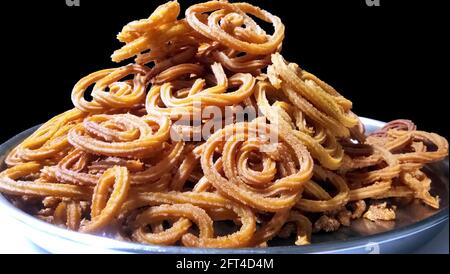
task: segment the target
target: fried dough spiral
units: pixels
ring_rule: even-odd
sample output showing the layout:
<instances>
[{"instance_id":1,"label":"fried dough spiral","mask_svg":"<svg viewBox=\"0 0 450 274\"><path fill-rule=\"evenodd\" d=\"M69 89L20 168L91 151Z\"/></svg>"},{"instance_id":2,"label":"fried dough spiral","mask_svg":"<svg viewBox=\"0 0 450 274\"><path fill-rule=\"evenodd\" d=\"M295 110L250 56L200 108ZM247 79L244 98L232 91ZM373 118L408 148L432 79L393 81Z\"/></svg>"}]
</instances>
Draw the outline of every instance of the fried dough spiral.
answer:
<instances>
[{"instance_id":1,"label":"fried dough spiral","mask_svg":"<svg viewBox=\"0 0 450 274\"><path fill-rule=\"evenodd\" d=\"M246 3L231 3L220 1L211 1L193 5L186 10L186 18L190 26L196 31L208 38L235 50L252 54L261 55L266 55L275 52L281 44L284 37L284 26L279 18L264 10ZM264 21L272 23L274 27L274 33L270 36L265 33L247 13L252 15ZM207 24L203 23L199 17L203 14L211 12L207 19Z\"/></svg>"},{"instance_id":2,"label":"fried dough spiral","mask_svg":"<svg viewBox=\"0 0 450 274\"><path fill-rule=\"evenodd\" d=\"M86 115L78 109L72 109L54 117L44 124L30 136L26 138L23 142L14 148L6 157L5 162L7 165L12 166L22 163L32 161L47 161L48 164L58 162L61 158L61 153L65 150L69 148L70 144L68 143L67 136L69 130L82 120Z\"/></svg>"},{"instance_id":3,"label":"fried dough spiral","mask_svg":"<svg viewBox=\"0 0 450 274\"><path fill-rule=\"evenodd\" d=\"M219 192L229 197L261 211L276 212L293 206L304 183L310 178L313 165L311 157L304 146L294 138L289 136L289 132L279 133L280 143L270 144L275 146L276 151L265 153L261 151L265 145L270 145L268 140L259 139L258 131L268 134L273 134L276 129L265 124L252 122L254 123L242 123L230 125L212 135L206 142L201 159L202 168L206 177ZM263 165L261 172L248 168L251 153L258 153ZM217 169L213 161L213 154L221 145L221 170ZM279 165L284 177L274 181L277 171L275 166ZM219 172L225 173L225 179ZM227 140L225 136L231 136Z\"/></svg>"},{"instance_id":4,"label":"fried dough spiral","mask_svg":"<svg viewBox=\"0 0 450 274\"><path fill-rule=\"evenodd\" d=\"M124 114L108 115L100 114L86 118L83 123L74 128L69 134L68 139L73 146L90 153L109 156L128 157L145 157L151 153L159 152L162 148L162 143L168 139L170 127L170 121L163 116L157 117L153 116L139 117L129 114ZM154 133L151 125L158 125L158 130ZM100 141L95 137L100 137Z\"/></svg>"},{"instance_id":5,"label":"fried dough spiral","mask_svg":"<svg viewBox=\"0 0 450 274\"><path fill-rule=\"evenodd\" d=\"M98 113L103 112L109 109L114 109L127 108L142 103L145 97L145 76L148 70L146 67L134 64L131 64L126 66L115 69L107 69L92 73L79 81L74 87L72 91L72 101L76 108L85 112ZM94 101L89 102L84 99L84 94L87 88L94 83L91 95ZM118 81L130 75L134 75L134 80ZM109 92L105 91L108 86Z\"/></svg>"},{"instance_id":6,"label":"fried dough spiral","mask_svg":"<svg viewBox=\"0 0 450 274\"><path fill-rule=\"evenodd\" d=\"M81 226L80 231L83 232L91 232L96 231L107 225L119 212L121 206L126 201L130 185L129 171L124 167L116 166L107 170L106 170L100 178L95 188L92 196L91 215L91 220L85 224ZM109 198L107 199L109 190L112 185L113 189Z\"/></svg>"},{"instance_id":7,"label":"fried dough spiral","mask_svg":"<svg viewBox=\"0 0 450 274\"><path fill-rule=\"evenodd\" d=\"M394 207L387 209L385 200L407 202L415 198L432 208L439 208L439 197L433 196L432 182L424 168L427 164L445 159L448 155L448 141L437 134L418 130L412 121L404 119L391 121L378 131L366 133L360 118L352 112L352 102L327 83L284 58L281 51L285 28L279 17L247 3L212 1L192 5L183 13L178 1L171 1L160 6L147 18L127 23L116 37L125 45L112 53L111 60L117 63L134 58L134 62L91 73L77 82L72 90L71 97L74 108L52 118L9 152L4 161L7 167L0 172L0 192L20 208L44 221L75 231L113 237L117 239L147 244L218 248L267 247L278 238L294 237L291 242L296 245L314 244L314 233L322 230L328 232L350 225L352 220L363 217L371 220L395 218ZM257 24L258 19L271 24L274 30L270 33Z\"/></svg>"}]
</instances>

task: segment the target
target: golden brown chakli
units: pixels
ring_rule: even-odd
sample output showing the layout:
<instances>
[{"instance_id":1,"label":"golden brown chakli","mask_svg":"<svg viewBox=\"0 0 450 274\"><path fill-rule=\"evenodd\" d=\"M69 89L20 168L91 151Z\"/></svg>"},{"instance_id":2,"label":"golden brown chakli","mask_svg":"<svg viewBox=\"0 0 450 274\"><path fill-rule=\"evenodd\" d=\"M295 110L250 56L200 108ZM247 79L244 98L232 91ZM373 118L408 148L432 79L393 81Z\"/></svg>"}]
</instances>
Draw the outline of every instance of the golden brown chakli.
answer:
<instances>
[{"instance_id":1,"label":"golden brown chakli","mask_svg":"<svg viewBox=\"0 0 450 274\"><path fill-rule=\"evenodd\" d=\"M173 1L160 6L146 19L129 22L116 37L125 45L113 53L112 60L117 63L134 57L134 62L123 66L94 72L80 80L73 88L71 98L75 108L52 118L10 152L5 161L9 168L0 173L0 192L6 194L13 203L42 220L76 231L106 235L122 240L153 244L230 248L237 247L268 246L272 238L296 235L295 245L311 244L311 234L320 230L333 231L363 216L370 219L395 219L395 210L382 201L394 197L406 200L416 198L434 208L439 208L439 199L429 193L431 181L421 169L425 164L441 160L448 155L448 141L437 134L419 131L410 120L396 120L366 137L361 120L351 111L352 103L332 87L296 64L285 60L281 54L285 28L280 18L251 4L211 1L190 6L181 18L179 2ZM255 17L274 26L270 34L257 24ZM92 101L84 99L89 89Z\"/></svg>"}]
</instances>

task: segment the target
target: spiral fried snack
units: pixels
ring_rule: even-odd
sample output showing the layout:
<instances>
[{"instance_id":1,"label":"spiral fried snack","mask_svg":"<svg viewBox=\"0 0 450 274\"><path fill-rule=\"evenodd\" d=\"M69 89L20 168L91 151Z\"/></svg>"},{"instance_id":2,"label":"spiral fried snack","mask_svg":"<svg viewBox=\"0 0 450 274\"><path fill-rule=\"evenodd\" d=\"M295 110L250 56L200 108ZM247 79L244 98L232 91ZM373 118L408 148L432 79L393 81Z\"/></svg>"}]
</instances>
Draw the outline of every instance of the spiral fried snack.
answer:
<instances>
[{"instance_id":1,"label":"spiral fried snack","mask_svg":"<svg viewBox=\"0 0 450 274\"><path fill-rule=\"evenodd\" d=\"M148 68L135 64L131 64L126 66L115 69L107 69L96 72L89 75L80 80L74 87L72 91L72 101L76 108L82 111L94 113L104 112L109 109L129 108L131 106L143 103L145 96L145 78ZM89 102L84 99L84 94L87 88L94 83L91 94L93 101ZM130 75L134 75L134 80L118 81ZM104 90L109 87L109 91Z\"/></svg>"},{"instance_id":2,"label":"spiral fried snack","mask_svg":"<svg viewBox=\"0 0 450 274\"><path fill-rule=\"evenodd\" d=\"M287 63L279 53L272 54L273 66L268 68L269 78L273 85L281 87L281 89L295 106L304 111L307 117L317 123L321 126L330 130L333 135L339 137L348 137L350 133L349 129L358 125L358 118L348 110L351 108L351 102L344 98L331 87L326 84L313 75L302 70L295 64L291 63Z\"/></svg>"},{"instance_id":3,"label":"spiral fried snack","mask_svg":"<svg viewBox=\"0 0 450 274\"><path fill-rule=\"evenodd\" d=\"M389 122L382 128L366 135L364 127L357 115L352 112L352 102L317 77L283 58L281 51L285 28L279 17L250 4L212 1L188 6L183 19L179 2L172 1L158 7L148 18L129 22L116 37L125 45L111 54L112 61L119 62L133 58L135 62L91 73L76 83L71 94L74 109L55 116L9 152L5 159L7 168L0 173L0 191L17 206L44 221L75 231L104 235L123 240L148 244L227 248L271 246L273 238L295 235L292 244L301 245L314 243L314 232L323 230L329 232L351 224L352 220L363 217L373 220L395 218L394 208L387 208L386 199L409 201L415 198L433 208L439 208L439 198L432 195L432 182L423 167L429 163L443 160L448 154L448 141L437 134L418 130L412 121L402 119ZM266 32L254 19L273 24L273 32Z\"/></svg>"},{"instance_id":4,"label":"spiral fried snack","mask_svg":"<svg viewBox=\"0 0 450 274\"><path fill-rule=\"evenodd\" d=\"M89 232L96 231L104 227L114 219L118 214L122 204L126 201L130 185L129 171L124 167L113 166L115 167L106 170L100 178L95 188L92 196L91 211L91 220L85 224L80 229L81 232ZM107 197L112 185L112 192L108 200Z\"/></svg>"},{"instance_id":5,"label":"spiral fried snack","mask_svg":"<svg viewBox=\"0 0 450 274\"><path fill-rule=\"evenodd\" d=\"M264 123L254 122L250 123L241 123L230 125L212 135L206 142L201 159L202 168L207 179L220 193L230 198L262 211L276 212L293 206L305 182L310 179L313 162L305 147L297 140L288 134L278 133L277 129ZM277 134L280 139L280 143L269 144L269 140L262 139L260 134ZM249 167L252 156L258 158L262 163L262 171L253 170ZM221 164L216 166L213 161L213 154L221 146ZM276 150L264 153L263 149L265 145L276 146ZM274 181L277 172L283 173L283 178ZM226 178L221 175L221 171L225 174ZM278 164L280 171L275 168ZM216 169L220 166L220 170Z\"/></svg>"},{"instance_id":6,"label":"spiral fried snack","mask_svg":"<svg viewBox=\"0 0 450 274\"><path fill-rule=\"evenodd\" d=\"M10 152L4 162L10 166L31 161L46 161L49 165L59 161L63 155L64 151L68 149L70 145L67 138L68 131L82 120L87 115L77 109L73 109L54 117L44 124L30 136L25 139L21 144L17 146Z\"/></svg>"},{"instance_id":7,"label":"spiral fried snack","mask_svg":"<svg viewBox=\"0 0 450 274\"><path fill-rule=\"evenodd\" d=\"M287 98L282 95L272 86L266 81L260 81L255 92L255 98L261 111L271 123L278 124L282 127L292 128L291 133L305 145L306 145L309 151L314 158L319 161L321 165L329 169L336 170L341 164L343 155L343 149L331 132L325 128L317 125L315 127L307 124L304 114L300 108L296 108L289 102ZM269 101L269 98L273 103L272 105Z\"/></svg>"},{"instance_id":8,"label":"spiral fried snack","mask_svg":"<svg viewBox=\"0 0 450 274\"><path fill-rule=\"evenodd\" d=\"M162 150L162 145L168 138L170 127L170 121L163 116L157 117L151 116L139 117L129 114L106 115L100 114L86 118L82 124L76 126L68 135L68 140L73 146L82 150L93 154L111 156L144 158L148 155ZM158 127L157 131L153 132L152 125ZM99 141L96 137L100 137Z\"/></svg>"},{"instance_id":9,"label":"spiral fried snack","mask_svg":"<svg viewBox=\"0 0 450 274\"><path fill-rule=\"evenodd\" d=\"M266 55L275 52L281 44L284 37L284 26L279 18L261 9L246 3L239 3L233 4L220 1L209 1L209 2L197 4L190 7L186 10L186 19L192 28L209 39L217 41L221 44L235 50L257 55ZM270 36L265 33L248 14L252 15L262 20L273 24L274 29L274 33ZM201 15L209 12L211 13L207 19L207 24L201 21Z\"/></svg>"}]
</instances>

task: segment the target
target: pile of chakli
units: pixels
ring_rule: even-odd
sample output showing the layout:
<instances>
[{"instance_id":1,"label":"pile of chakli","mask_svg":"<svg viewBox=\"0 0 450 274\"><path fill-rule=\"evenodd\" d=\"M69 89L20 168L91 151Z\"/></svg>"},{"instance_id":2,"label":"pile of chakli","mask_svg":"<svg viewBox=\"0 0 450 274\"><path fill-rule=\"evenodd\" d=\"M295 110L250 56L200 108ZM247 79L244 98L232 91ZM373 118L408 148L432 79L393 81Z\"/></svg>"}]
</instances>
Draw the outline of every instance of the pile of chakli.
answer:
<instances>
[{"instance_id":1,"label":"pile of chakli","mask_svg":"<svg viewBox=\"0 0 450 274\"><path fill-rule=\"evenodd\" d=\"M117 62L135 60L124 66L94 72L83 78L74 86L71 97L75 108L52 118L10 152L5 161L9 168L0 173L0 189L14 204L40 219L76 231L99 234L124 240L152 244L231 248L269 245L272 238L296 235L295 245L311 243L311 233L322 230L333 231L357 218L389 220L395 218L395 208L383 201L390 197L409 199L417 198L433 208L439 208L439 199L429 194L431 181L421 169L425 164L446 158L448 151L448 142L437 134L418 131L410 121L402 120L393 121L380 130L367 136L357 115L351 112L352 104L332 87L294 63L286 61L280 53L284 36L285 27L277 16L250 4L213 1L190 6L181 19L179 2L173 1L159 6L148 18L128 23L117 36L124 46L112 54L112 61ZM238 119L243 109L257 109L255 117ZM268 34L256 21L263 21L273 25L273 30ZM89 89L92 100L86 100Z\"/></svg>"}]
</instances>

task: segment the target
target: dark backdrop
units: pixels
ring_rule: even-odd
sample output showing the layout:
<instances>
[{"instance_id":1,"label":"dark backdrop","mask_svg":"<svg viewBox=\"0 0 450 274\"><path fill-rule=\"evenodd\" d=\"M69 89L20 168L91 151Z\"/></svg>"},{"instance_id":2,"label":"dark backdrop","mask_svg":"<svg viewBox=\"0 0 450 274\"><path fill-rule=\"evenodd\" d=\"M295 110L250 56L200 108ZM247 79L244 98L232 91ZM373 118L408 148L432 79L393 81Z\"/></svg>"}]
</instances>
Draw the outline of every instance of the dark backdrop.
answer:
<instances>
[{"instance_id":1,"label":"dark backdrop","mask_svg":"<svg viewBox=\"0 0 450 274\"><path fill-rule=\"evenodd\" d=\"M380 0L381 7L368 7L363 0L326 1L322 0L297 1L275 0L249 0L279 16L286 26L286 37L283 50L286 59L296 62L302 67L329 83L354 102L354 111L359 115L386 121L397 118L408 118L414 120L421 129L437 132L448 137L448 130L446 121L447 101L444 96L448 92L446 66L448 44L445 38L448 34L445 8L437 5L445 1ZM13 1L16 4L2 2L2 78L0 116L0 142L71 107L70 94L73 85L82 77L91 72L116 65L109 60L112 52L122 45L114 38L123 25L130 21L147 17L163 0L128 0L124 1L82 0L80 7L67 7L64 0ZM193 1L180 1L184 8Z\"/></svg>"}]
</instances>

